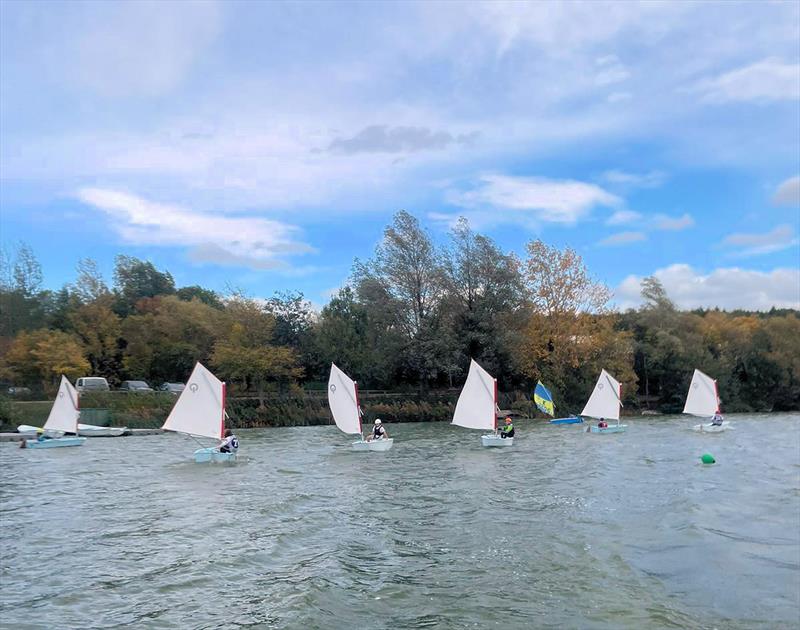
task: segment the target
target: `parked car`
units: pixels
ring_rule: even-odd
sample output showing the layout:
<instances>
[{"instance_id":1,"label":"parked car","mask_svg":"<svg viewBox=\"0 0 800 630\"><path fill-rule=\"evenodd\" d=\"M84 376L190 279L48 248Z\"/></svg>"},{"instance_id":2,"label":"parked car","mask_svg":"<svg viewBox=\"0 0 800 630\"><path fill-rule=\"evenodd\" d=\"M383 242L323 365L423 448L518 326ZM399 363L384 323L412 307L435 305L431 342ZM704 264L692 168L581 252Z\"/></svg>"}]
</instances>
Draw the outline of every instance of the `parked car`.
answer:
<instances>
[{"instance_id":1,"label":"parked car","mask_svg":"<svg viewBox=\"0 0 800 630\"><path fill-rule=\"evenodd\" d=\"M76 388L78 392L88 392L109 391L110 387L105 377L82 377L77 379L76 384Z\"/></svg>"},{"instance_id":2,"label":"parked car","mask_svg":"<svg viewBox=\"0 0 800 630\"><path fill-rule=\"evenodd\" d=\"M185 388L185 384L181 383L170 383L164 382L159 388L160 391L169 392L175 395L179 395Z\"/></svg>"},{"instance_id":3,"label":"parked car","mask_svg":"<svg viewBox=\"0 0 800 630\"><path fill-rule=\"evenodd\" d=\"M12 386L8 388L7 393L13 396L30 394L31 392L30 388L26 387Z\"/></svg>"},{"instance_id":4,"label":"parked car","mask_svg":"<svg viewBox=\"0 0 800 630\"><path fill-rule=\"evenodd\" d=\"M122 382L120 386L120 390L124 391L133 392L153 392L152 388L144 381L132 380L127 380Z\"/></svg>"}]
</instances>

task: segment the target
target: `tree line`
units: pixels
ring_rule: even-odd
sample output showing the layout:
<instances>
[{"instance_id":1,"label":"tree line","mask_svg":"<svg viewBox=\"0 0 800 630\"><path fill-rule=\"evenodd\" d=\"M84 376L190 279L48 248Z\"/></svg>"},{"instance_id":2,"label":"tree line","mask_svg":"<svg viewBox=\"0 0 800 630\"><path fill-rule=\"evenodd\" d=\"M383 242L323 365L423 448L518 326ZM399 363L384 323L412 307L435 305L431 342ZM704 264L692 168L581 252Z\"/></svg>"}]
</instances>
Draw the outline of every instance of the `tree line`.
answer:
<instances>
[{"instance_id":1,"label":"tree line","mask_svg":"<svg viewBox=\"0 0 800 630\"><path fill-rule=\"evenodd\" d=\"M203 362L231 384L232 394L254 396L262 407L272 392L298 392L322 388L332 361L360 382L360 388L412 392L416 395L460 387L473 357L498 379L501 390L528 397L538 379L553 391L560 412L580 411L602 367L622 382L625 406L671 412L680 411L695 366L718 380L724 411L800 409L800 321L795 310L774 310L767 312L680 311L654 276L642 281L643 306L620 313L610 308L611 290L593 278L580 256L570 248L561 250L536 239L527 244L524 258L503 251L490 237L476 233L463 218L451 230L447 244L438 247L412 214L398 211L369 260L355 260L349 282L317 313L301 293L278 293L263 300L233 289L224 296L200 286L176 287L172 274L134 256L117 256L110 286L90 258L78 261L75 281L57 290L43 289L42 269L31 248L21 243L14 255L3 255L0 283L0 377L6 383L52 393L61 374L73 379L88 375L105 376L113 385L130 378L151 383L184 382L196 361Z\"/></svg>"}]
</instances>

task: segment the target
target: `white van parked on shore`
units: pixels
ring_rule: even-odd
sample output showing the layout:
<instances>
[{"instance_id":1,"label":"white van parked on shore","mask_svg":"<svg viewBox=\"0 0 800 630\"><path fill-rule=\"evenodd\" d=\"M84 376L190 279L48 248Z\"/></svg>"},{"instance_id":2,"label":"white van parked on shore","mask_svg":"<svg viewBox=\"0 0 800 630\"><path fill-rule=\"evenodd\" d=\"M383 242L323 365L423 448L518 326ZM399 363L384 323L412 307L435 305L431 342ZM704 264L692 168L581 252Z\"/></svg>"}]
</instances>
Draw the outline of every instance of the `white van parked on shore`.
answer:
<instances>
[{"instance_id":1,"label":"white van parked on shore","mask_svg":"<svg viewBox=\"0 0 800 630\"><path fill-rule=\"evenodd\" d=\"M110 387L105 377L82 377L77 379L76 384L76 388L78 392L105 391L110 391Z\"/></svg>"}]
</instances>

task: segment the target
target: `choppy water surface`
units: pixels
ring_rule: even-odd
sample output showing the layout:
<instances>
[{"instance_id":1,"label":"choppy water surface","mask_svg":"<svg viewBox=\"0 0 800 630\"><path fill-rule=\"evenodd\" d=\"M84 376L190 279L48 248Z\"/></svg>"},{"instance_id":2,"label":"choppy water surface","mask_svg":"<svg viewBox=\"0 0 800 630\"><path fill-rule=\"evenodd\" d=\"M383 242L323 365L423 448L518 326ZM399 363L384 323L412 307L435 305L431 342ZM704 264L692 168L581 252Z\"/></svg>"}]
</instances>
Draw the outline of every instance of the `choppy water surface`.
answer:
<instances>
[{"instance_id":1,"label":"choppy water surface","mask_svg":"<svg viewBox=\"0 0 800 630\"><path fill-rule=\"evenodd\" d=\"M579 426L550 427L540 422L518 422L518 436L512 449L482 449L476 433L442 424L389 425L396 446L387 453L353 453L335 427L241 431L244 461L234 466L196 465L190 461L195 442L177 435L90 440L81 448L27 451L1 443L2 553L0 623L9 628L106 628L124 624L157 628L263 627L268 628L660 628L795 628L800 612L800 415L731 416L736 430L714 435L692 433L690 418L632 419L624 435L586 435ZM703 451L715 454L718 464L704 467L698 460Z\"/></svg>"}]
</instances>

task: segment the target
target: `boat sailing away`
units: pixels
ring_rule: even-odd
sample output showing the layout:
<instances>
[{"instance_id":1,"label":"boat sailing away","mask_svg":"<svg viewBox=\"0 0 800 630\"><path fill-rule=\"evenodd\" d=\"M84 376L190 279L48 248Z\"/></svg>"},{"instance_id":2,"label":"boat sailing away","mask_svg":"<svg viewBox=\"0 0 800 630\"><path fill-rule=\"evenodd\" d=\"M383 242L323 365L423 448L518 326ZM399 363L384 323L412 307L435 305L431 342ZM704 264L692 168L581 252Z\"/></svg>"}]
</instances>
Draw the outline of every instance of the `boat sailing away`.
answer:
<instances>
[{"instance_id":1,"label":"boat sailing away","mask_svg":"<svg viewBox=\"0 0 800 630\"><path fill-rule=\"evenodd\" d=\"M44 431L44 439L25 440L20 444L24 448L49 448L73 446L81 446L87 439L83 437L52 437L61 436L65 433L76 433L79 415L78 393L66 377L62 375L60 385L55 400L43 429L38 429L34 427L18 427L20 428L34 429L35 434Z\"/></svg>"},{"instance_id":2,"label":"boat sailing away","mask_svg":"<svg viewBox=\"0 0 800 630\"><path fill-rule=\"evenodd\" d=\"M328 385L328 400L330 409L337 427L346 434L358 434L360 439L352 443L353 450L360 451L387 451L393 446L393 438L383 438L367 441L363 439L361 418L363 413L359 404L357 383L348 377L345 373L332 363Z\"/></svg>"},{"instance_id":3,"label":"boat sailing away","mask_svg":"<svg viewBox=\"0 0 800 630\"><path fill-rule=\"evenodd\" d=\"M177 432L197 437L206 437L220 440L224 437L226 385L206 368L198 362L188 380L185 388L180 395L163 426L164 430ZM219 451L216 447L200 448L194 452L195 462L199 463L210 462L227 462L236 461L236 453Z\"/></svg>"},{"instance_id":4,"label":"boat sailing away","mask_svg":"<svg viewBox=\"0 0 800 630\"><path fill-rule=\"evenodd\" d=\"M497 403L497 381L475 361L471 360L467 378L456 405L452 424L473 429L492 430L493 434L485 434L481 436L481 442L484 447L503 447L512 446L514 438L503 438L497 434L497 416L499 409Z\"/></svg>"},{"instance_id":5,"label":"boat sailing away","mask_svg":"<svg viewBox=\"0 0 800 630\"><path fill-rule=\"evenodd\" d=\"M553 417L555 408L551 393L540 381L538 381L534 392L534 401L537 407L541 412ZM555 419L550 419L550 424L573 424L582 423L584 419L573 415L573 416Z\"/></svg>"},{"instance_id":6,"label":"boat sailing away","mask_svg":"<svg viewBox=\"0 0 800 630\"><path fill-rule=\"evenodd\" d=\"M621 384L603 369L591 395L580 415L597 419L616 420L618 424L605 427L593 425L586 429L592 433L623 433L628 426L619 424L621 403Z\"/></svg>"},{"instance_id":7,"label":"boat sailing away","mask_svg":"<svg viewBox=\"0 0 800 630\"><path fill-rule=\"evenodd\" d=\"M711 418L720 411L720 403L716 381L699 370L695 369L688 393L683 413L706 418ZM694 425L693 430L705 432L720 432L730 428L730 421L722 421L722 424L704 423Z\"/></svg>"}]
</instances>

